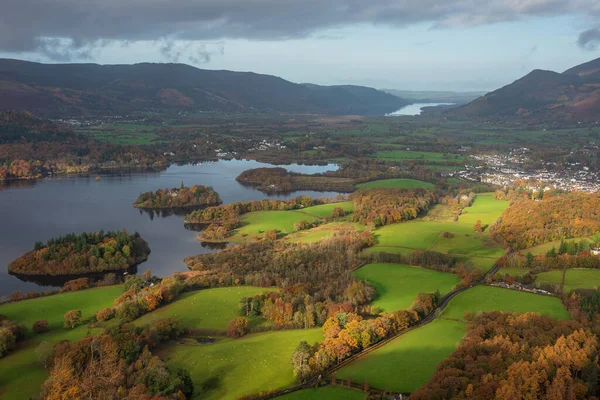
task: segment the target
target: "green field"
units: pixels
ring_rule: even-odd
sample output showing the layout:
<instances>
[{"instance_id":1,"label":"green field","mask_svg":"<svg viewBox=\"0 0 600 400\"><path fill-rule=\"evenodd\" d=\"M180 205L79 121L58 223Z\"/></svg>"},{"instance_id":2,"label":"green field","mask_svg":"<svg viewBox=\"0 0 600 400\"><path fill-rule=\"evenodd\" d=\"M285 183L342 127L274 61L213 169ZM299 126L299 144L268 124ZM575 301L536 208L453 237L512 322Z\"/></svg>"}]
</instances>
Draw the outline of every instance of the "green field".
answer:
<instances>
[{"instance_id":1,"label":"green field","mask_svg":"<svg viewBox=\"0 0 600 400\"><path fill-rule=\"evenodd\" d=\"M489 286L477 286L455 296L441 314L441 317L458 320L462 320L465 311L469 311L475 314L479 312L486 312L495 310L509 312L537 312L554 317L567 319L568 315L559 298L553 297Z\"/></svg>"},{"instance_id":2,"label":"green field","mask_svg":"<svg viewBox=\"0 0 600 400\"><path fill-rule=\"evenodd\" d=\"M429 324L411 331L395 339L389 343L354 361L336 372L336 377L344 379L351 378L353 382L362 383L366 380L371 386L384 390L402 392L412 392L430 379L433 374L438 363L449 356L456 348L466 331L466 323L438 319Z\"/></svg>"},{"instance_id":3,"label":"green field","mask_svg":"<svg viewBox=\"0 0 600 400\"><path fill-rule=\"evenodd\" d=\"M234 236L230 239L235 242L240 240L244 237L252 238L256 236L262 237L265 231L275 229L281 234L288 234L293 232L295 223L305 220L310 223L316 219L316 217L303 213L284 211L260 211L244 214L241 219L242 227L236 230Z\"/></svg>"},{"instance_id":4,"label":"green field","mask_svg":"<svg viewBox=\"0 0 600 400\"><path fill-rule=\"evenodd\" d=\"M51 296L38 298L0 305L0 315L4 315L8 319L25 325L30 329L35 320L47 319L51 330L59 329L63 331L64 315L68 310L78 309L82 311L84 320L88 320L95 316L96 312L103 308L112 307L114 301L123 291L123 285L115 285L84 290L80 291L63 293Z\"/></svg>"},{"instance_id":5,"label":"green field","mask_svg":"<svg viewBox=\"0 0 600 400\"><path fill-rule=\"evenodd\" d=\"M271 389L275 389L293 385L295 381L290 360L293 352L300 341L305 340L312 344L322 339L321 329L309 330L287 330L257 334L234 340L227 339L213 344L185 345L176 344L165 348L162 354L170 366L176 368L187 368L190 372L196 389L194 398L200 399L235 399L243 395Z\"/></svg>"},{"instance_id":6,"label":"green field","mask_svg":"<svg viewBox=\"0 0 600 400\"><path fill-rule=\"evenodd\" d=\"M576 289L590 289L600 287L600 270L592 269L567 269L566 273L564 291L567 292ZM562 271L558 270L536 274L535 284L538 285L543 284L560 285L562 278Z\"/></svg>"},{"instance_id":7,"label":"green field","mask_svg":"<svg viewBox=\"0 0 600 400\"><path fill-rule=\"evenodd\" d=\"M91 319L99 309L112 307L113 301L123 292L122 285L118 285L84 290L6 304L0 306L0 314L4 315L11 320L24 324L29 328L30 338L21 343L15 351L0 359L0 398L4 400L35 398L39 396L40 387L47 377L47 372L38 364L35 350L42 341L56 343L61 340L79 340L91 331L85 324L73 329L63 329L63 316L65 312L74 309L81 310L85 319ZM40 319L48 320L51 331L43 334L32 334L30 329L33 322Z\"/></svg>"},{"instance_id":8,"label":"green field","mask_svg":"<svg viewBox=\"0 0 600 400\"><path fill-rule=\"evenodd\" d=\"M465 157L453 154L445 153L402 150L386 150L382 151L377 151L374 157L381 160L392 161L423 160L432 161L461 161L465 160Z\"/></svg>"},{"instance_id":9,"label":"green field","mask_svg":"<svg viewBox=\"0 0 600 400\"><path fill-rule=\"evenodd\" d=\"M558 251L562 240L557 240L555 241L549 242L526 249L520 251L521 254L525 255L530 252L534 255L544 255L553 248L554 248ZM586 237L581 237L577 238L571 239L566 239L566 241L572 241L579 242L585 240L591 243L594 241Z\"/></svg>"},{"instance_id":10,"label":"green field","mask_svg":"<svg viewBox=\"0 0 600 400\"><path fill-rule=\"evenodd\" d=\"M380 308L386 312L391 312L403 309L408 309L417 296L421 292L426 292L431 293L437 290L443 295L449 292L461 280L455 275L404 265L384 263L367 264L354 272L355 276L372 284L377 289L377 297L372 305Z\"/></svg>"},{"instance_id":11,"label":"green field","mask_svg":"<svg viewBox=\"0 0 600 400\"><path fill-rule=\"evenodd\" d=\"M484 193L482 194L478 194L474 201L473 205L464 209L462 214L459 218L458 222L472 225L475 224L477 220L480 220L483 226L492 224L494 222L499 219L503 212L508 206L510 202L493 199L493 193Z\"/></svg>"},{"instance_id":12,"label":"green field","mask_svg":"<svg viewBox=\"0 0 600 400\"><path fill-rule=\"evenodd\" d=\"M135 321L135 325L142 326L147 325L158 319L170 317L176 319L184 328L199 328L221 330L225 330L229 321L239 316L239 302L244 297L249 297L274 289L244 286L207 289L185 293L174 302L145 315ZM261 318L251 317L249 327L262 325L266 321Z\"/></svg>"},{"instance_id":13,"label":"green field","mask_svg":"<svg viewBox=\"0 0 600 400\"><path fill-rule=\"evenodd\" d=\"M465 257L464 260L461 257L460 261L468 261L472 262L474 267L480 269L485 272L489 271L495 264L498 258L494 257L489 258L485 257Z\"/></svg>"},{"instance_id":14,"label":"green field","mask_svg":"<svg viewBox=\"0 0 600 400\"><path fill-rule=\"evenodd\" d=\"M308 230L295 233L288 235L285 239L293 242L314 243L332 236L335 232L349 230L363 231L366 227L363 225L358 223L344 222L333 222L324 224Z\"/></svg>"},{"instance_id":15,"label":"green field","mask_svg":"<svg viewBox=\"0 0 600 400\"><path fill-rule=\"evenodd\" d=\"M336 386L325 386L325 387L306 389L298 391L285 395L276 398L280 400L317 400L321 399L334 400L362 400L366 398L367 394L359 390Z\"/></svg>"},{"instance_id":16,"label":"green field","mask_svg":"<svg viewBox=\"0 0 600 400\"><path fill-rule=\"evenodd\" d=\"M356 189L363 189L386 188L419 188L432 189L436 186L432 183L411 179L387 179L383 180L379 180L360 184L356 185Z\"/></svg>"},{"instance_id":17,"label":"green field","mask_svg":"<svg viewBox=\"0 0 600 400\"><path fill-rule=\"evenodd\" d=\"M294 212L299 213L309 214L316 217L322 218L326 218L331 216L334 208L341 207L344 211L348 212L352 212L354 210L353 203L349 201L345 201L347 202L331 203L308 207L300 210L294 210Z\"/></svg>"},{"instance_id":18,"label":"green field","mask_svg":"<svg viewBox=\"0 0 600 400\"><path fill-rule=\"evenodd\" d=\"M529 272L529 268L503 268L499 269L498 274L502 276L507 274L513 276L513 277L522 276Z\"/></svg>"}]
</instances>

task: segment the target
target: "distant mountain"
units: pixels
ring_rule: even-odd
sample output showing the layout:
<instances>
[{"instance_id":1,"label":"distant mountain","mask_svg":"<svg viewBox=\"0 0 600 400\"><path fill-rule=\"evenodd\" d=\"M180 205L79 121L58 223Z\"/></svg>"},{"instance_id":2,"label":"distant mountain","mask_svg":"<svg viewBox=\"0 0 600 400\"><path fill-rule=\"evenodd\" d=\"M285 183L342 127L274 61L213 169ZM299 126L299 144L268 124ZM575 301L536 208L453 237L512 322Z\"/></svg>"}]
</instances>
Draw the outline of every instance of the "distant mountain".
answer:
<instances>
[{"instance_id":1,"label":"distant mountain","mask_svg":"<svg viewBox=\"0 0 600 400\"><path fill-rule=\"evenodd\" d=\"M466 92L444 91L418 91L389 89L380 89L380 90L391 94L409 101L412 101L420 103L446 103L465 104L485 94L485 92Z\"/></svg>"},{"instance_id":2,"label":"distant mountain","mask_svg":"<svg viewBox=\"0 0 600 400\"><path fill-rule=\"evenodd\" d=\"M0 110L13 109L23 109L47 116L72 116L92 114L118 114L155 109L187 109L213 111L268 111L337 114L382 114L393 111L410 103L395 96L370 88L355 86L320 86L293 83L274 76L245 72L200 69L184 64L163 64L145 63L130 65L66 64L43 64L10 59L0 59Z\"/></svg>"},{"instance_id":3,"label":"distant mountain","mask_svg":"<svg viewBox=\"0 0 600 400\"><path fill-rule=\"evenodd\" d=\"M516 117L533 120L600 120L600 58L587 63L571 68L563 73L541 70L535 70L518 80L493 92L487 94L462 107L449 111L449 114L464 116L488 118L495 118Z\"/></svg>"}]
</instances>

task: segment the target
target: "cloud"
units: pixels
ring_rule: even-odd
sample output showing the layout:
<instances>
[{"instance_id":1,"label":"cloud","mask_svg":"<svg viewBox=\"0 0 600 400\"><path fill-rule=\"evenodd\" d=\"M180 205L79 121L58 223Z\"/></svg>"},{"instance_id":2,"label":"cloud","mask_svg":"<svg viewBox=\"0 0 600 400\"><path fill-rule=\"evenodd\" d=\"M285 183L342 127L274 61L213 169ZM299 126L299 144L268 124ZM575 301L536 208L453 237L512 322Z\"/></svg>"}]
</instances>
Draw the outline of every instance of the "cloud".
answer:
<instances>
[{"instance_id":1,"label":"cloud","mask_svg":"<svg viewBox=\"0 0 600 400\"><path fill-rule=\"evenodd\" d=\"M371 24L399 27L426 22L437 28L472 26L524 19L529 17L580 14L588 16L600 16L600 2L596 0L396 0L283 0L112 0L92 1L70 0L8 0L0 13L0 51L13 52L37 52L54 59L82 58L93 56L94 48L108 42L160 41L158 51L172 59L181 59L183 55L178 40L187 43L229 39L278 40L318 36L323 30L359 24ZM197 44L192 48L193 58L199 62L208 62L217 49L207 45ZM594 45L595 39L584 40L584 46Z\"/></svg>"},{"instance_id":2,"label":"cloud","mask_svg":"<svg viewBox=\"0 0 600 400\"><path fill-rule=\"evenodd\" d=\"M589 50L595 50L600 47L600 29L596 28L592 28L594 29L589 29L580 33L577 41L578 45L584 49Z\"/></svg>"},{"instance_id":3,"label":"cloud","mask_svg":"<svg viewBox=\"0 0 600 400\"><path fill-rule=\"evenodd\" d=\"M170 62L177 63L185 61L193 65L197 65L209 63L213 55L220 54L224 54L224 44L220 42L210 42L186 41L176 40L172 38L164 38L156 42L156 43L163 57Z\"/></svg>"}]
</instances>

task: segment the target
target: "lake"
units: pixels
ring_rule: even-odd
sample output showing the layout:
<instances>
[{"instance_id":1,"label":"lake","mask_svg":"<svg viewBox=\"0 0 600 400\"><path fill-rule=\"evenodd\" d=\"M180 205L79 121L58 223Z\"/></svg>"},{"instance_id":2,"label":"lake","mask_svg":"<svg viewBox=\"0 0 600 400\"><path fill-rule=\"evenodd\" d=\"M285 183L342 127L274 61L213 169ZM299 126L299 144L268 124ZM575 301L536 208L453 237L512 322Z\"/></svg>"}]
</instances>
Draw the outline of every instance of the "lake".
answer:
<instances>
[{"instance_id":1,"label":"lake","mask_svg":"<svg viewBox=\"0 0 600 400\"><path fill-rule=\"evenodd\" d=\"M417 103L408 105L394 112L386 114L386 116L411 116L420 115L422 112L422 108L427 107L431 107L445 105L454 105L454 103Z\"/></svg>"},{"instance_id":2,"label":"lake","mask_svg":"<svg viewBox=\"0 0 600 400\"><path fill-rule=\"evenodd\" d=\"M150 269L154 275L164 277L178 271L186 271L187 267L183 261L186 256L215 251L202 245L196 238L199 233L184 228L183 215L163 217L136 209L132 205L140 193L161 188L179 187L183 183L186 187L198 184L212 187L219 193L225 204L237 201L259 200L266 198L284 199L304 195L315 197L334 197L338 193L330 192L298 191L288 195L267 195L257 190L240 184L235 179L242 171L253 168L274 166L269 164L245 160L222 160L215 162L170 167L163 172L137 173L122 175L103 175L100 180L95 180L95 176L54 178L35 181L20 181L0 187L0 296L9 294L16 290L23 292L50 290L32 282L25 282L7 273L7 265L19 256L32 249L36 239L44 242L53 237L69 233L75 233L126 229L130 233L137 231L148 242L152 252L147 261L139 266L139 271ZM280 166L292 172L311 174L337 169L338 165L314 166L292 164Z\"/></svg>"}]
</instances>

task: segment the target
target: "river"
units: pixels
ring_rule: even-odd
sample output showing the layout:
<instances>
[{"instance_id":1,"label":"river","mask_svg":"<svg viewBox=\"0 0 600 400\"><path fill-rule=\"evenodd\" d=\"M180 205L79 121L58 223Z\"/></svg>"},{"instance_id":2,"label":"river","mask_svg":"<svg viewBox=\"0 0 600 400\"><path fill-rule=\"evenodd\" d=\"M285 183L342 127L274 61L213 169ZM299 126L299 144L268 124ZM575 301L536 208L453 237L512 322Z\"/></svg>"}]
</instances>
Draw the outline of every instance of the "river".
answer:
<instances>
[{"instance_id":1,"label":"river","mask_svg":"<svg viewBox=\"0 0 600 400\"><path fill-rule=\"evenodd\" d=\"M225 204L237 201L258 200L265 198L288 198L300 195L309 195L313 197L334 197L338 193L328 192L298 191L288 195L268 195L240 184L235 179L241 172L250 168L269 167L274 165L245 160L222 160L192 165L172 166L161 173L137 173L122 175L103 175L99 181L92 177L63 177L11 184L0 186L0 296L8 295L16 290L23 292L47 290L51 287L44 287L32 282L25 282L8 274L6 266L13 260L33 248L34 242L39 240L44 242L53 237L73 232L75 233L126 229L130 233L137 231L148 242L152 252L147 261L139 266L140 271L150 269L155 276L168 276L174 272L188 270L183 260L187 256L215 251L202 245L197 239L198 232L185 229L182 215L160 217L134 208L132 204L140 193L161 188L179 187L183 183L186 187L198 184L212 187L219 193ZM312 174L337 169L338 165L312 166L292 164L280 166L292 172Z\"/></svg>"},{"instance_id":2,"label":"river","mask_svg":"<svg viewBox=\"0 0 600 400\"><path fill-rule=\"evenodd\" d=\"M422 108L428 107L432 107L446 105L454 105L454 103L414 103L416 104L411 104L391 113L386 114L386 116L411 116L420 115L422 112Z\"/></svg>"}]
</instances>

